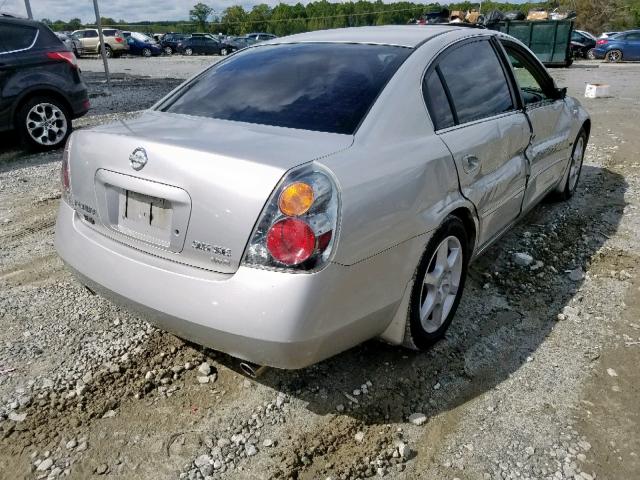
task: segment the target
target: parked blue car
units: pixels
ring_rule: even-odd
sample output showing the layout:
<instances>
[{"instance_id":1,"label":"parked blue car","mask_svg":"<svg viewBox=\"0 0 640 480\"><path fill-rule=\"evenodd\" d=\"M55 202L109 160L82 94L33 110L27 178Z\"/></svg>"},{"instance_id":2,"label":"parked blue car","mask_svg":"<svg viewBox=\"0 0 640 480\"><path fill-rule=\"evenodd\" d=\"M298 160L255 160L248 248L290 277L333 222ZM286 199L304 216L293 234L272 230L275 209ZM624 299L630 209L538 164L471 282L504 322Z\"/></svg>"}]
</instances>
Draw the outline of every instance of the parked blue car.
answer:
<instances>
[{"instance_id":1,"label":"parked blue car","mask_svg":"<svg viewBox=\"0 0 640 480\"><path fill-rule=\"evenodd\" d=\"M640 30L631 30L606 38L601 38L597 40L594 52L597 59L604 59L610 62L631 61L636 61L640 60Z\"/></svg>"},{"instance_id":2,"label":"parked blue car","mask_svg":"<svg viewBox=\"0 0 640 480\"><path fill-rule=\"evenodd\" d=\"M147 57L162 55L162 47L153 39L144 34L137 32L122 32L129 46L129 50L128 53L132 55L139 55Z\"/></svg>"}]
</instances>

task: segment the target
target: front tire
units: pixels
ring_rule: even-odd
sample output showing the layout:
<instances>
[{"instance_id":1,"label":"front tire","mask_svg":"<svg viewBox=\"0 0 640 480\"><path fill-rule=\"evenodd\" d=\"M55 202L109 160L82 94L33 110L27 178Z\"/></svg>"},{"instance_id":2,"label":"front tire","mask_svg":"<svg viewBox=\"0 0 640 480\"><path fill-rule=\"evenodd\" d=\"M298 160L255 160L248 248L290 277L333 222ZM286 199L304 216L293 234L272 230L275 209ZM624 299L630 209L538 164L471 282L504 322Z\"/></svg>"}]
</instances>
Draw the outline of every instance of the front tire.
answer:
<instances>
[{"instance_id":1,"label":"front tire","mask_svg":"<svg viewBox=\"0 0 640 480\"><path fill-rule=\"evenodd\" d=\"M65 104L55 97L43 96L38 96L32 98L22 105L16 114L16 123L23 145L30 150L41 151L56 149L64 145L72 129L71 118Z\"/></svg>"},{"instance_id":2,"label":"front tire","mask_svg":"<svg viewBox=\"0 0 640 480\"><path fill-rule=\"evenodd\" d=\"M463 222L457 216L448 216L429 242L417 268L411 293L404 345L414 349L422 350L428 348L444 336L454 317L462 295L466 279L468 264L470 256L468 236Z\"/></svg>"},{"instance_id":3,"label":"front tire","mask_svg":"<svg viewBox=\"0 0 640 480\"><path fill-rule=\"evenodd\" d=\"M143 48L142 53L143 56L146 57L151 57L152 53L150 49L148 48Z\"/></svg>"},{"instance_id":4,"label":"front tire","mask_svg":"<svg viewBox=\"0 0 640 480\"><path fill-rule=\"evenodd\" d=\"M222 48L220 52L221 55L224 56L228 55L229 52L228 51L226 48Z\"/></svg>"},{"instance_id":5,"label":"front tire","mask_svg":"<svg viewBox=\"0 0 640 480\"><path fill-rule=\"evenodd\" d=\"M622 61L623 55L621 51L616 49L617 50L610 50L605 56L605 60L608 62L613 63L617 63L621 61Z\"/></svg>"},{"instance_id":6,"label":"front tire","mask_svg":"<svg viewBox=\"0 0 640 480\"><path fill-rule=\"evenodd\" d=\"M173 54L173 50L170 46L166 46L164 49L165 54L167 55L171 55Z\"/></svg>"},{"instance_id":7,"label":"front tire","mask_svg":"<svg viewBox=\"0 0 640 480\"><path fill-rule=\"evenodd\" d=\"M567 178L562 187L554 192L553 199L560 201L565 201L571 198L576 191L581 173L587 142L587 135L583 127L578 134L574 144L571 156Z\"/></svg>"}]
</instances>

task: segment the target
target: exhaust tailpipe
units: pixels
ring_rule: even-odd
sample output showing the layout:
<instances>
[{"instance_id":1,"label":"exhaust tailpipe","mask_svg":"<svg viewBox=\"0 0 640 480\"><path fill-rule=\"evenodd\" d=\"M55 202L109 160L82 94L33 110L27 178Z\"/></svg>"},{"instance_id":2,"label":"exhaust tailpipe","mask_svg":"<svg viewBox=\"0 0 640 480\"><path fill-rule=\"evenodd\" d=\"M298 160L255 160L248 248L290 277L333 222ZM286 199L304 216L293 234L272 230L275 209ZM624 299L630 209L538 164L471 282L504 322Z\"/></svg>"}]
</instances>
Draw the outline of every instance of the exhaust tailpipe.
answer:
<instances>
[{"instance_id":1,"label":"exhaust tailpipe","mask_svg":"<svg viewBox=\"0 0 640 480\"><path fill-rule=\"evenodd\" d=\"M240 362L240 368L244 374L254 379L262 375L269 367L265 365L260 365L254 364L250 362Z\"/></svg>"}]
</instances>

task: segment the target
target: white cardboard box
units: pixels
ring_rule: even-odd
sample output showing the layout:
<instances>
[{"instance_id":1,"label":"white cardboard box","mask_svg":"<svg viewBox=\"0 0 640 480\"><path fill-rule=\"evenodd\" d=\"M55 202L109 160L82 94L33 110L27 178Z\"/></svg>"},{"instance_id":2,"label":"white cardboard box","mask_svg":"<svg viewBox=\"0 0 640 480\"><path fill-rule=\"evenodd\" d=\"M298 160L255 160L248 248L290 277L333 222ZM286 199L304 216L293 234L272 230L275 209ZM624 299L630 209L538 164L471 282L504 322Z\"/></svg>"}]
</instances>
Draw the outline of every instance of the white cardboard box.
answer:
<instances>
[{"instance_id":1,"label":"white cardboard box","mask_svg":"<svg viewBox=\"0 0 640 480\"><path fill-rule=\"evenodd\" d=\"M587 98L595 98L606 97L610 96L610 88L608 84L592 84L586 83L585 96Z\"/></svg>"}]
</instances>

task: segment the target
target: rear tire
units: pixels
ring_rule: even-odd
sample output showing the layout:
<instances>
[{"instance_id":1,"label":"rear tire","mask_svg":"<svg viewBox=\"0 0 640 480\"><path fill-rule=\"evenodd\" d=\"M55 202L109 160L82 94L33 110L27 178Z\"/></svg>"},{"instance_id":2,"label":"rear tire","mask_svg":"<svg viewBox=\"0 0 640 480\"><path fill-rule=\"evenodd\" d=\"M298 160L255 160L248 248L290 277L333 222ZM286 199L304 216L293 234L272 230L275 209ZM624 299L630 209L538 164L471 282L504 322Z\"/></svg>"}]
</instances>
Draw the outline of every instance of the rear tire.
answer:
<instances>
[{"instance_id":1,"label":"rear tire","mask_svg":"<svg viewBox=\"0 0 640 480\"><path fill-rule=\"evenodd\" d=\"M109 45L105 45L104 50L105 48L105 54L106 58L113 58L114 54L112 49ZM101 49L99 49L99 54L101 54Z\"/></svg>"},{"instance_id":2,"label":"rear tire","mask_svg":"<svg viewBox=\"0 0 640 480\"><path fill-rule=\"evenodd\" d=\"M449 215L438 229L429 242L417 268L411 293L404 343L407 347L420 350L427 349L444 336L454 317L464 289L470 255L468 237L464 224L458 217Z\"/></svg>"},{"instance_id":3,"label":"rear tire","mask_svg":"<svg viewBox=\"0 0 640 480\"><path fill-rule=\"evenodd\" d=\"M616 49L617 50L610 50L605 56L605 60L608 62L613 63L617 63L621 61L622 61L623 55L621 51Z\"/></svg>"},{"instance_id":4,"label":"rear tire","mask_svg":"<svg viewBox=\"0 0 640 480\"><path fill-rule=\"evenodd\" d=\"M146 57L151 57L152 55L152 53L150 49L148 48L143 48L142 53L143 56Z\"/></svg>"},{"instance_id":5,"label":"rear tire","mask_svg":"<svg viewBox=\"0 0 640 480\"><path fill-rule=\"evenodd\" d=\"M224 56L228 55L229 52L228 51L226 48L222 48L220 52L221 55Z\"/></svg>"},{"instance_id":6,"label":"rear tire","mask_svg":"<svg viewBox=\"0 0 640 480\"><path fill-rule=\"evenodd\" d=\"M193 54L193 50L191 48L187 48L184 50L184 54L188 56L194 55Z\"/></svg>"},{"instance_id":7,"label":"rear tire","mask_svg":"<svg viewBox=\"0 0 640 480\"><path fill-rule=\"evenodd\" d=\"M72 129L71 117L66 105L57 98L48 96L36 96L25 102L19 109L16 115L16 125L24 147L34 151L43 151L63 147Z\"/></svg>"},{"instance_id":8,"label":"rear tire","mask_svg":"<svg viewBox=\"0 0 640 480\"><path fill-rule=\"evenodd\" d=\"M166 46L164 49L164 53L167 55L171 55L173 54L173 50L170 46Z\"/></svg>"},{"instance_id":9,"label":"rear tire","mask_svg":"<svg viewBox=\"0 0 640 480\"><path fill-rule=\"evenodd\" d=\"M590 60L594 60L596 59L595 48L592 48L588 50L586 54L586 58Z\"/></svg>"}]
</instances>

